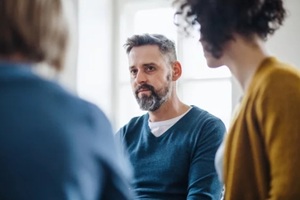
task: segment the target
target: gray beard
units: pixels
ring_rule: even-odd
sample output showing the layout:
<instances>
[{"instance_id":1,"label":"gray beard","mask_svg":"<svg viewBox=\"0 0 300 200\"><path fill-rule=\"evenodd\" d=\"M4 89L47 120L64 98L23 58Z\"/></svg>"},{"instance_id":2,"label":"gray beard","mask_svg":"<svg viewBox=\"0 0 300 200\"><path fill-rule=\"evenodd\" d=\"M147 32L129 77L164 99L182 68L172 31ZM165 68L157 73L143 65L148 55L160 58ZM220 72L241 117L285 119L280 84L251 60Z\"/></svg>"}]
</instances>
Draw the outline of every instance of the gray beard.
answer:
<instances>
[{"instance_id":1,"label":"gray beard","mask_svg":"<svg viewBox=\"0 0 300 200\"><path fill-rule=\"evenodd\" d=\"M162 97L160 97L155 93L154 95L153 93L149 96L144 95L140 98L137 97L137 101L140 107L140 109L148 111L154 111L158 109L166 100L167 99L166 96Z\"/></svg>"},{"instance_id":2,"label":"gray beard","mask_svg":"<svg viewBox=\"0 0 300 200\"><path fill-rule=\"evenodd\" d=\"M160 107L167 99L169 95L170 85L170 75L171 77L170 73L167 77L167 81L169 81L165 88L164 89L161 93L156 92L154 87L150 85L146 84L145 85L139 87L143 87L149 89L151 92L150 96L144 95L143 94L141 98L138 97L138 92L137 94L138 88L135 92L135 96L137 101L139 105L141 110L151 111L155 111L160 108Z\"/></svg>"}]
</instances>

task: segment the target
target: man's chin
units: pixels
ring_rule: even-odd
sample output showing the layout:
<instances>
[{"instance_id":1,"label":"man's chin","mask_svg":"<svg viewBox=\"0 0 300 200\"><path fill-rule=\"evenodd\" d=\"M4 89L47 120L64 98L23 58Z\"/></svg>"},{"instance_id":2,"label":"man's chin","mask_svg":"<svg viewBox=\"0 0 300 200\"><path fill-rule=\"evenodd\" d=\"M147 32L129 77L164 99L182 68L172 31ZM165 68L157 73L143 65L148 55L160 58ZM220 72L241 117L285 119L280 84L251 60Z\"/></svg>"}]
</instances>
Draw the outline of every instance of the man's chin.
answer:
<instances>
[{"instance_id":1,"label":"man's chin","mask_svg":"<svg viewBox=\"0 0 300 200\"><path fill-rule=\"evenodd\" d=\"M149 109L145 108L142 106L140 106L140 109L143 111L149 111Z\"/></svg>"},{"instance_id":2,"label":"man's chin","mask_svg":"<svg viewBox=\"0 0 300 200\"><path fill-rule=\"evenodd\" d=\"M151 107L150 106L146 106L141 104L139 104L140 109L144 111L151 111Z\"/></svg>"},{"instance_id":3,"label":"man's chin","mask_svg":"<svg viewBox=\"0 0 300 200\"><path fill-rule=\"evenodd\" d=\"M144 111L152 111L154 104L153 106L153 102L150 102L144 99L144 100L139 99L138 102L140 109Z\"/></svg>"}]
</instances>

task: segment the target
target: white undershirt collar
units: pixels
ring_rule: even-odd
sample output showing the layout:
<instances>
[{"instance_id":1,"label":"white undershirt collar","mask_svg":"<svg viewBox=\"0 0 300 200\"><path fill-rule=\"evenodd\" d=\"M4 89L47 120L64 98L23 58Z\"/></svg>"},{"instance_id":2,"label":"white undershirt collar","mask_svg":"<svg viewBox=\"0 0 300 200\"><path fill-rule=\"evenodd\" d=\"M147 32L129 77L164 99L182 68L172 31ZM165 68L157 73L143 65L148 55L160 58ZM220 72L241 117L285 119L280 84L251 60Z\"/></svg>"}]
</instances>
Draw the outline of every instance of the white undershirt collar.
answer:
<instances>
[{"instance_id":1,"label":"white undershirt collar","mask_svg":"<svg viewBox=\"0 0 300 200\"><path fill-rule=\"evenodd\" d=\"M161 136L164 133L178 121L192 109L192 107L190 107L186 112L181 115L171 119L162 121L154 122L152 122L148 120L148 125L150 129L152 134L157 137Z\"/></svg>"}]
</instances>

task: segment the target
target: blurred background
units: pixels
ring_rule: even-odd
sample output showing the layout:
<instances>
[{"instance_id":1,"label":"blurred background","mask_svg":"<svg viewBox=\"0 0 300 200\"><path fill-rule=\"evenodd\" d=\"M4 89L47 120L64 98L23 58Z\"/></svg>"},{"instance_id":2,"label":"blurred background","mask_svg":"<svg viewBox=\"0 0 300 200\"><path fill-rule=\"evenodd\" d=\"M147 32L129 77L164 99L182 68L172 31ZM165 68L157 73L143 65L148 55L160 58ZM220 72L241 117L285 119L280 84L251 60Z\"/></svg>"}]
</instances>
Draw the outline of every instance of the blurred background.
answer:
<instances>
[{"instance_id":1,"label":"blurred background","mask_svg":"<svg viewBox=\"0 0 300 200\"><path fill-rule=\"evenodd\" d=\"M185 102L191 105L196 105L221 118L228 128L232 111L242 95L240 87L227 68L209 69L203 56L198 37L185 37L173 23L174 11L170 0L65 0L66 2L71 24L71 41L65 69L57 78L65 87L81 97L98 105L109 117L115 131L125 124L133 117L145 113L140 110L132 93L130 85L127 58L123 45L127 37L140 33L161 33L175 41L177 47L178 59L182 63L183 74L179 82L178 91L180 98ZM271 37L266 44L270 52L282 60L294 65L300 67L300 0L284 0L288 12L288 16L282 28Z\"/></svg>"}]
</instances>

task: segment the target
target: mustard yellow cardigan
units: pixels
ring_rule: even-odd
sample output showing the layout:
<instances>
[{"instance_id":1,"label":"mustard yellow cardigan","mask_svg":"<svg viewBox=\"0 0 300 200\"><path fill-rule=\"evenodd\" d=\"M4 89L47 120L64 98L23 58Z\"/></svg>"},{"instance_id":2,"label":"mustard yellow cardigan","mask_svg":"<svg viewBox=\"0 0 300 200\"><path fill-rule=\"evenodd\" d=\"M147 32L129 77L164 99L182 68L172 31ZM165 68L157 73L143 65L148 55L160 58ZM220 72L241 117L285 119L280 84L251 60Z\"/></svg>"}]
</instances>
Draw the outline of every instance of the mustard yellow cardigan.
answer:
<instances>
[{"instance_id":1,"label":"mustard yellow cardigan","mask_svg":"<svg viewBox=\"0 0 300 200\"><path fill-rule=\"evenodd\" d=\"M225 200L300 200L300 72L294 68L286 64L282 63L272 57L264 60L254 76L249 87L241 103L239 112L234 120L226 138L224 158L224 172L225 194Z\"/></svg>"}]
</instances>

